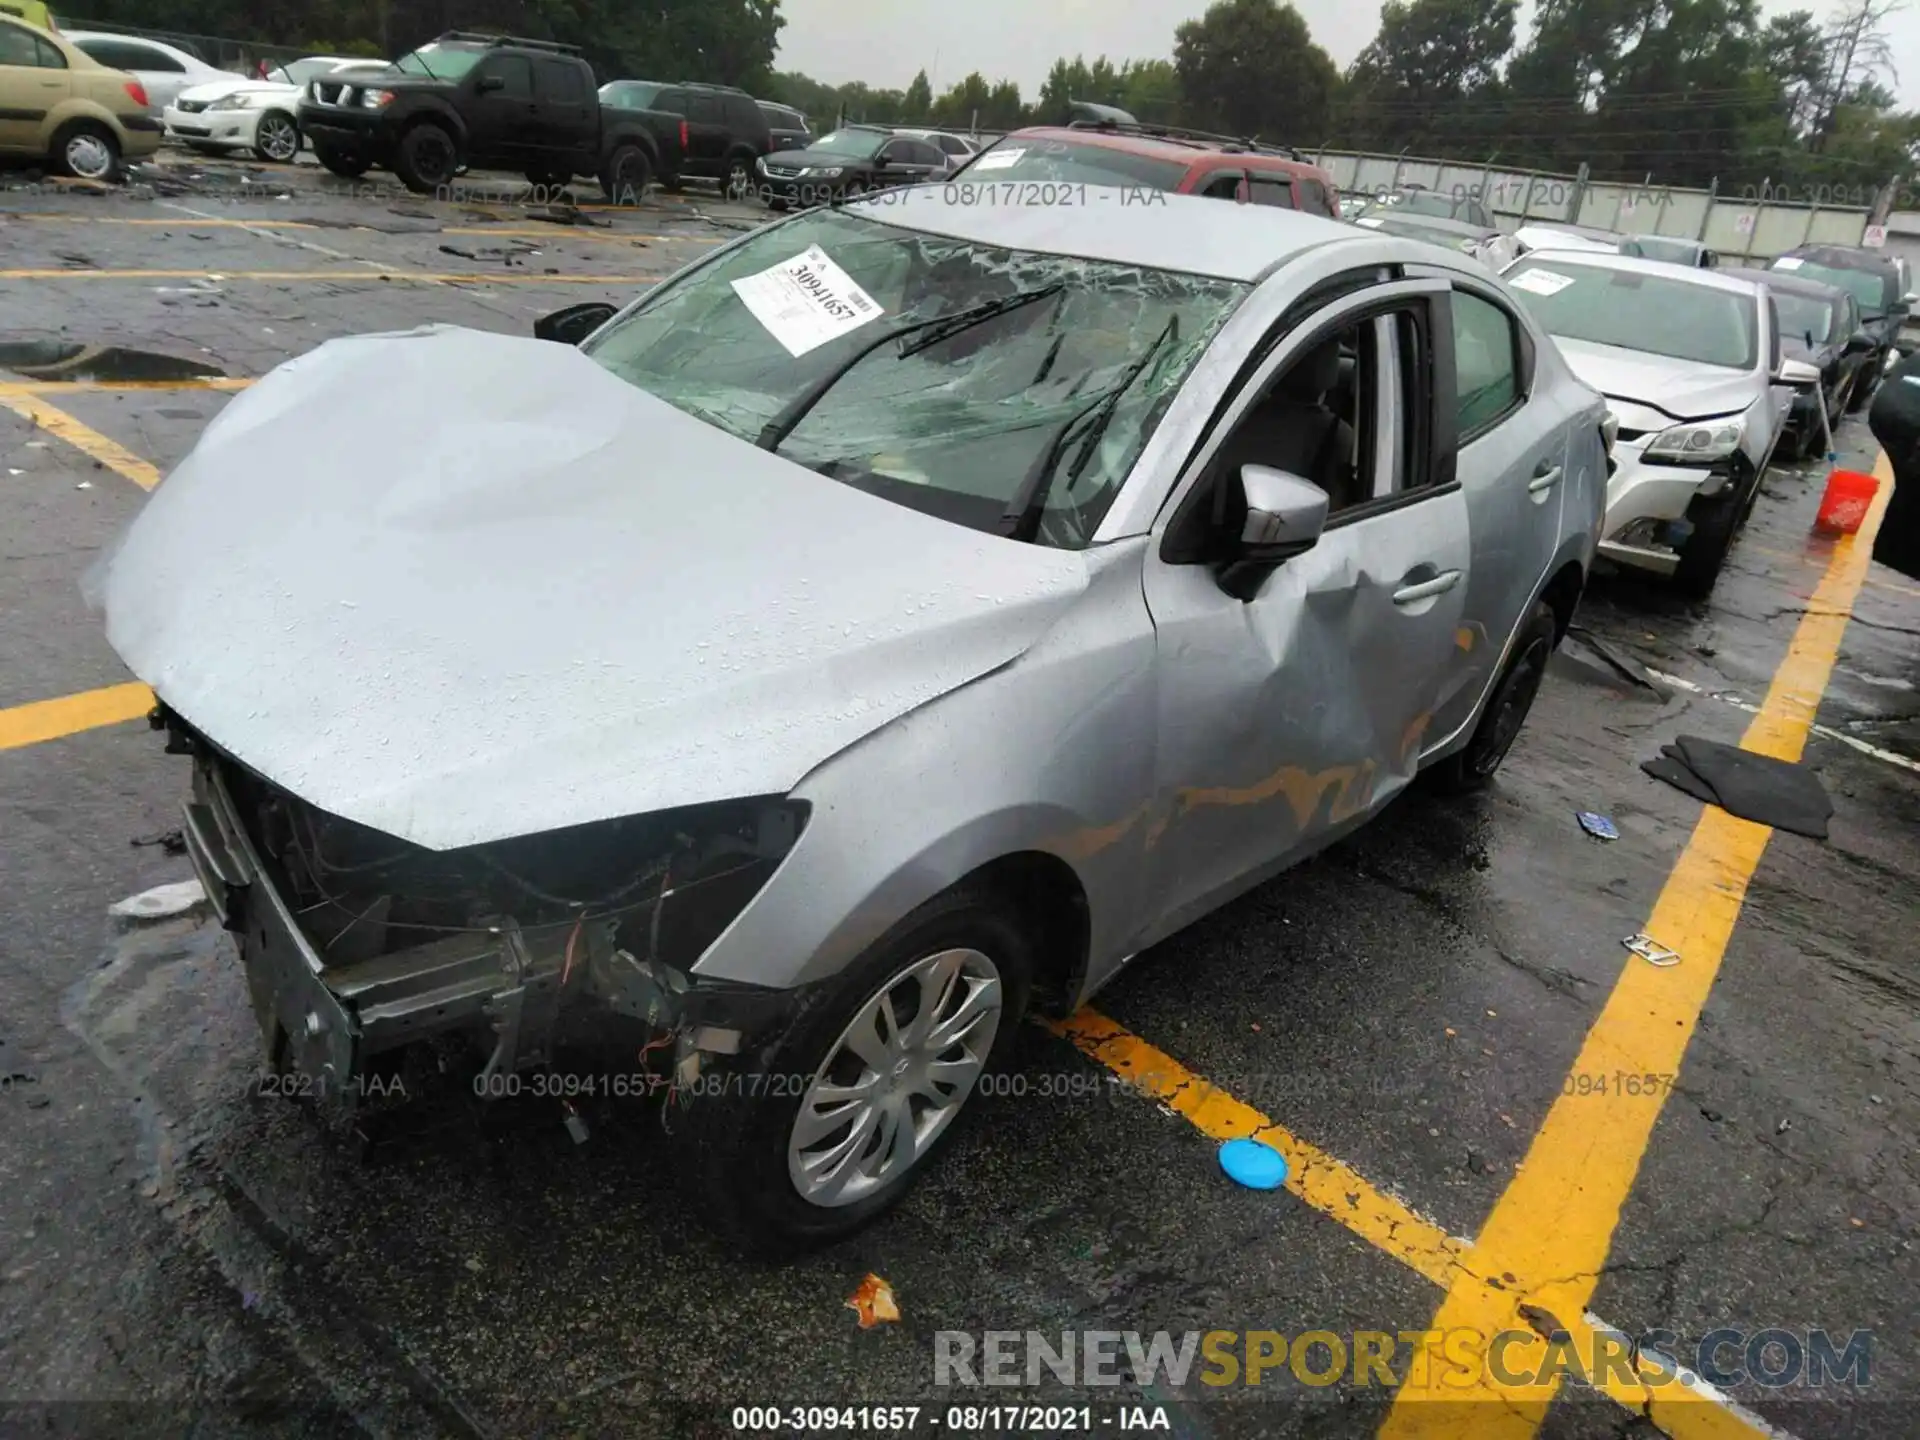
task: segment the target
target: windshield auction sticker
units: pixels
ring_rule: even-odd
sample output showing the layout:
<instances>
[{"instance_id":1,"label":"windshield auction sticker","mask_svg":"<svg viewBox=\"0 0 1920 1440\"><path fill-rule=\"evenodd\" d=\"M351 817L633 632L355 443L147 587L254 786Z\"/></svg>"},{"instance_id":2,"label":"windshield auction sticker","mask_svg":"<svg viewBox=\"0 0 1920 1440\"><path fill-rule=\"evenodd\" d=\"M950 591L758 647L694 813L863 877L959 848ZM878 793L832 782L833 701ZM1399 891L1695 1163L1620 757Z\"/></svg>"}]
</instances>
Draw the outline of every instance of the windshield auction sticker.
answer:
<instances>
[{"instance_id":1,"label":"windshield auction sticker","mask_svg":"<svg viewBox=\"0 0 1920 1440\"><path fill-rule=\"evenodd\" d=\"M1575 282L1573 277L1537 268L1530 268L1511 278L1509 283L1514 288L1542 296L1552 296Z\"/></svg>"},{"instance_id":2,"label":"windshield auction sticker","mask_svg":"<svg viewBox=\"0 0 1920 1440\"><path fill-rule=\"evenodd\" d=\"M795 257L761 272L732 282L732 287L756 319L796 358L883 315L884 309L816 244Z\"/></svg>"},{"instance_id":3,"label":"windshield auction sticker","mask_svg":"<svg viewBox=\"0 0 1920 1440\"><path fill-rule=\"evenodd\" d=\"M1024 156L1026 152L1024 148L1017 147L990 151L980 156L970 168L974 171L989 171L1010 168L1019 162Z\"/></svg>"}]
</instances>

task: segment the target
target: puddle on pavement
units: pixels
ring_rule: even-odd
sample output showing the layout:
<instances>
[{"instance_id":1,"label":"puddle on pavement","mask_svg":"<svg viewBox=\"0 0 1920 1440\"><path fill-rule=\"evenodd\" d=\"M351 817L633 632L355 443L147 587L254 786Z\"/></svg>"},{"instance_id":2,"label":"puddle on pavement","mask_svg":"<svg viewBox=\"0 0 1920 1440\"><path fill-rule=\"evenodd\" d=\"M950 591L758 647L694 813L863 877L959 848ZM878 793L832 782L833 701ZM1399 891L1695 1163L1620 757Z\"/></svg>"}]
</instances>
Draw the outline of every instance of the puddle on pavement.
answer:
<instances>
[{"instance_id":1,"label":"puddle on pavement","mask_svg":"<svg viewBox=\"0 0 1920 1440\"><path fill-rule=\"evenodd\" d=\"M115 346L102 346L57 340L0 341L0 367L25 379L64 382L117 383L184 381L225 377L225 371L213 365L162 353Z\"/></svg>"}]
</instances>

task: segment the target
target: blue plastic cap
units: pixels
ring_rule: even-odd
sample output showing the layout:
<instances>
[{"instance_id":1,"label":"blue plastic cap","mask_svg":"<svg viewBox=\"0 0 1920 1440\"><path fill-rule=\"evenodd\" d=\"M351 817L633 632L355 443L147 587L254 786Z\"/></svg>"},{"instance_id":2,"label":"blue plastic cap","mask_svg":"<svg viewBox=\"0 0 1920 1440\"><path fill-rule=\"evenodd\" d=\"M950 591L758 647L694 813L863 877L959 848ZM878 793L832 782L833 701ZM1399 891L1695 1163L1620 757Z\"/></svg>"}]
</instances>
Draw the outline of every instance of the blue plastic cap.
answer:
<instances>
[{"instance_id":1,"label":"blue plastic cap","mask_svg":"<svg viewBox=\"0 0 1920 1440\"><path fill-rule=\"evenodd\" d=\"M1258 1190L1273 1190L1283 1185L1288 1175L1288 1166L1285 1157L1273 1147L1255 1140L1242 1138L1224 1142L1219 1151L1220 1164L1227 1175L1241 1185Z\"/></svg>"}]
</instances>

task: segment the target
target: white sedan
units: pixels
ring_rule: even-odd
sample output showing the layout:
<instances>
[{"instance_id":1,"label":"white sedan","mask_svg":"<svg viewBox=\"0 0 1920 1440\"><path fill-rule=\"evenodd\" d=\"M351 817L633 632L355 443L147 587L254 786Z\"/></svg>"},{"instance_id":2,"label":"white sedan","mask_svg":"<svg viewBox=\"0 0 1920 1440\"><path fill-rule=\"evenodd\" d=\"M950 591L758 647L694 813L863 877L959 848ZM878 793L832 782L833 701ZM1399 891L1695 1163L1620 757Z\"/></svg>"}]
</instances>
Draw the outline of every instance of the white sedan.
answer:
<instances>
[{"instance_id":1,"label":"white sedan","mask_svg":"<svg viewBox=\"0 0 1920 1440\"><path fill-rule=\"evenodd\" d=\"M386 70L386 61L323 56L305 58L269 71L264 80L229 77L184 91L162 114L167 136L204 152L250 150L262 161L286 163L294 160L303 144L296 117L299 98L308 81L322 75L359 69Z\"/></svg>"},{"instance_id":2,"label":"white sedan","mask_svg":"<svg viewBox=\"0 0 1920 1440\"><path fill-rule=\"evenodd\" d=\"M62 29L62 37L101 65L128 73L140 82L149 97L149 113L157 115L187 88L238 79L180 48L140 36Z\"/></svg>"}]
</instances>

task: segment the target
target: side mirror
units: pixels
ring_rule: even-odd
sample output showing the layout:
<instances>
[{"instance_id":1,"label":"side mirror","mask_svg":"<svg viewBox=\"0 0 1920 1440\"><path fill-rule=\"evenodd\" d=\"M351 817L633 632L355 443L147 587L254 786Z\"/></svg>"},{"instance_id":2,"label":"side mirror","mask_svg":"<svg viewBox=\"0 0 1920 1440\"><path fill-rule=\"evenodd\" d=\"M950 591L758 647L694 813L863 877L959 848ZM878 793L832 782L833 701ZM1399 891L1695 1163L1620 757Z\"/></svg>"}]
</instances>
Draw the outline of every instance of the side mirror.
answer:
<instances>
[{"instance_id":1,"label":"side mirror","mask_svg":"<svg viewBox=\"0 0 1920 1440\"><path fill-rule=\"evenodd\" d=\"M580 344L618 312L615 306L602 302L585 302L548 314L535 322L534 335L537 339L575 346Z\"/></svg>"},{"instance_id":2,"label":"side mirror","mask_svg":"<svg viewBox=\"0 0 1920 1440\"><path fill-rule=\"evenodd\" d=\"M1868 354L1878 347L1873 337L1864 331L1856 331L1847 341L1844 348L1846 353L1852 355L1861 355Z\"/></svg>"},{"instance_id":3,"label":"side mirror","mask_svg":"<svg viewBox=\"0 0 1920 1440\"><path fill-rule=\"evenodd\" d=\"M486 94L503 90L506 83L504 76L496 75L487 75L479 78L476 83L475 88L477 93Z\"/></svg>"},{"instance_id":4,"label":"side mirror","mask_svg":"<svg viewBox=\"0 0 1920 1440\"><path fill-rule=\"evenodd\" d=\"M1237 478L1247 508L1240 535L1218 580L1224 592L1244 602L1252 600L1275 567L1315 546L1323 531L1330 507L1327 492L1294 474L1265 465L1243 464Z\"/></svg>"},{"instance_id":5,"label":"side mirror","mask_svg":"<svg viewBox=\"0 0 1920 1440\"><path fill-rule=\"evenodd\" d=\"M1909 311L1914 307L1920 304L1920 294L1909 292L1902 297L1900 304L1901 308Z\"/></svg>"},{"instance_id":6,"label":"side mirror","mask_svg":"<svg viewBox=\"0 0 1920 1440\"><path fill-rule=\"evenodd\" d=\"M1822 376L1820 370L1808 362L1796 359L1787 359L1782 361L1778 371L1773 378L1775 382L1799 389L1814 389L1821 384Z\"/></svg>"}]
</instances>

